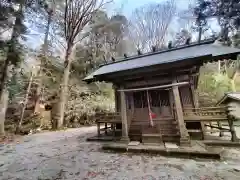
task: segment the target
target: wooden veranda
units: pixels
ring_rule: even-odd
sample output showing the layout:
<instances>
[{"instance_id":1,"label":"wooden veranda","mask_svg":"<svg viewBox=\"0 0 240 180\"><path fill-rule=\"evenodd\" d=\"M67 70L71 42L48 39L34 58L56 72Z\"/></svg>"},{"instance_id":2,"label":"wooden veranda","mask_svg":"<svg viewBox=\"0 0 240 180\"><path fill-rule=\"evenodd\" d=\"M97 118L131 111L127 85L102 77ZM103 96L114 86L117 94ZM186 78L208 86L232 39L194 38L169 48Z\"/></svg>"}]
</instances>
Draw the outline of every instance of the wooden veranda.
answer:
<instances>
[{"instance_id":1,"label":"wooden veranda","mask_svg":"<svg viewBox=\"0 0 240 180\"><path fill-rule=\"evenodd\" d=\"M219 133L218 137L223 137L225 132L229 132L231 135L231 141L234 142L238 141L234 127L234 123L235 119L229 115L229 111L227 106L219 106L217 107L209 107L191 108L187 108L183 109L183 115L184 123L192 122L202 124L202 128L186 128L188 135L194 139L191 135L195 133L201 133L201 140L212 140L208 138L210 138L212 133ZM151 137L155 137L155 141L152 139L150 140L155 142L162 140L158 137L163 137L163 141L169 134L165 134L161 126L166 125L166 121L174 121L175 117L166 117L164 118L157 118L153 119L154 127L150 127L150 123L145 121L139 121L137 120L132 123L138 127L138 132L130 132L131 125L128 121L127 126L128 130L125 133L131 138L142 141L147 140ZM120 136L123 129L118 129L117 124L122 124L121 115L120 111L115 113L96 113L96 121L98 130L97 133L100 137L103 130L105 136L110 133L114 138L113 139L117 140L116 136ZM155 129L155 132L145 133L148 127ZM177 131L179 132L179 126L177 121L176 121L170 125L175 125ZM100 124L104 124L104 128L101 128ZM180 133L176 134L176 136L180 136Z\"/></svg>"}]
</instances>

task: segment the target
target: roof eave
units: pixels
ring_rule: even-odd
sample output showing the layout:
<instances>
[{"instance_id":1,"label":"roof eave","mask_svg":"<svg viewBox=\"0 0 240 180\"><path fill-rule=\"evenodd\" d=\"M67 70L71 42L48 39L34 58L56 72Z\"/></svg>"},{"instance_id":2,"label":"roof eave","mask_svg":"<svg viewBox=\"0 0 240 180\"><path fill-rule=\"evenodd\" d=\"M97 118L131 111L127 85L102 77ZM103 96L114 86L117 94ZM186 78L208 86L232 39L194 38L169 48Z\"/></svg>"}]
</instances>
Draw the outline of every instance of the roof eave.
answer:
<instances>
[{"instance_id":1,"label":"roof eave","mask_svg":"<svg viewBox=\"0 0 240 180\"><path fill-rule=\"evenodd\" d=\"M126 72L131 70L132 71L133 71L144 68L149 68L163 65L170 64L182 63L187 61L191 61L193 59L199 60L197 61L199 62L195 61L195 63L201 64L201 65L206 62L212 59L212 55L211 54L207 54L209 55L205 55L196 57L191 57L184 59L180 60L182 61L177 61L167 62L160 64L155 64L147 66L131 69L124 70L112 72L106 73L105 74L93 75L91 74L85 78L84 79L83 81L90 83L96 81L105 81L112 82L112 80L107 77L109 77L115 74ZM200 60L202 61L199 61Z\"/></svg>"},{"instance_id":2,"label":"roof eave","mask_svg":"<svg viewBox=\"0 0 240 180\"><path fill-rule=\"evenodd\" d=\"M228 59L236 60L238 56L240 53L240 52L235 52L233 53L220 55L218 56L213 56L212 61L213 63L213 61L217 61L221 60ZM211 62L210 60L209 62Z\"/></svg>"},{"instance_id":3,"label":"roof eave","mask_svg":"<svg viewBox=\"0 0 240 180\"><path fill-rule=\"evenodd\" d=\"M240 101L240 99L233 96L230 96L232 95L228 93L224 93L226 94L218 101L216 105L219 105L224 103L227 99L231 99L235 100Z\"/></svg>"},{"instance_id":4,"label":"roof eave","mask_svg":"<svg viewBox=\"0 0 240 180\"><path fill-rule=\"evenodd\" d=\"M223 104L226 100L228 98L228 94L226 92L225 95L215 104L218 105Z\"/></svg>"}]
</instances>

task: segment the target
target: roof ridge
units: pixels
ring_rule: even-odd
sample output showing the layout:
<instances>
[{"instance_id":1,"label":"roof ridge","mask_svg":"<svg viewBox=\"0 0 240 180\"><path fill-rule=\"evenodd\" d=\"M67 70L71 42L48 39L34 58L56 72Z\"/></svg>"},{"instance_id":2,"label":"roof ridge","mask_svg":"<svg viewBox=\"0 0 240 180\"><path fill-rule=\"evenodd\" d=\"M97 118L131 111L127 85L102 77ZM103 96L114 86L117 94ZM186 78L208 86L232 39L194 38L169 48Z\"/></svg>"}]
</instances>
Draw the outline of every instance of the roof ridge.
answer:
<instances>
[{"instance_id":1,"label":"roof ridge","mask_svg":"<svg viewBox=\"0 0 240 180\"><path fill-rule=\"evenodd\" d=\"M167 52L169 52L177 50L184 49L190 47L198 46L199 45L210 44L214 43L216 39L215 38L211 38L211 39L204 40L199 43L198 42L194 42L189 45L181 45L177 47L169 49L166 49L154 52L148 52L140 55L136 55L130 56L126 58L122 58L118 60L117 60L114 62L109 62L104 64L100 64L100 66L98 67L107 66L105 65L115 64L120 62L127 61L134 59L148 56L155 55Z\"/></svg>"}]
</instances>

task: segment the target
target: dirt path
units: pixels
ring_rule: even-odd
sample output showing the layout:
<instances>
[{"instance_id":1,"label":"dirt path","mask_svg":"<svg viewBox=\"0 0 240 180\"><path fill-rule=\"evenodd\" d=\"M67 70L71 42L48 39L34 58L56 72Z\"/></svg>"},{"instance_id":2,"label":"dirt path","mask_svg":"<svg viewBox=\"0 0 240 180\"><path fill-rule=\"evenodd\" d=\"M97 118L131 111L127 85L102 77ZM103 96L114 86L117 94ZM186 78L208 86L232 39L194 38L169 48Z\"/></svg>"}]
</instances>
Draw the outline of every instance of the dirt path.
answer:
<instances>
[{"instance_id":1,"label":"dirt path","mask_svg":"<svg viewBox=\"0 0 240 180\"><path fill-rule=\"evenodd\" d=\"M97 132L95 127L83 127L85 128L73 129L65 131L44 133L27 136L19 140L19 143L14 143L6 145L0 145L0 179L36 180L69 179L74 179L78 180L85 179L92 179L99 180L103 179L116 180L162 180L166 179L179 180L193 180L197 179L206 180L228 179L235 180L240 179L240 150L234 149L226 150L224 154L225 160L221 161L197 160L170 158L159 156L125 154L111 153L105 153L100 150L100 144L91 142L86 142L84 138Z\"/></svg>"}]
</instances>

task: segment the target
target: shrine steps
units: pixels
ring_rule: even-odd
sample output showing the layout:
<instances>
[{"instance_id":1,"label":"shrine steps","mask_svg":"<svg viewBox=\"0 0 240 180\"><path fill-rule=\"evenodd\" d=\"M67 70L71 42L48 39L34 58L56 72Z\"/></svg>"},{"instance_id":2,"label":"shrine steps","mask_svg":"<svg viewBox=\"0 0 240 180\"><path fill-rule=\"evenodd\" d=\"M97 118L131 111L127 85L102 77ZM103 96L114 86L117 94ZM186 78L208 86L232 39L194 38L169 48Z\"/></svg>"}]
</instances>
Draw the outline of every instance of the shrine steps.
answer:
<instances>
[{"instance_id":1,"label":"shrine steps","mask_svg":"<svg viewBox=\"0 0 240 180\"><path fill-rule=\"evenodd\" d=\"M170 142L179 143L180 137L178 126L176 121L174 120L170 120L166 121L156 121L153 127L149 126L149 121L142 121L141 123L133 120L129 128L129 136L130 140L134 141L138 141L149 144L149 143L153 143Z\"/></svg>"}]
</instances>

